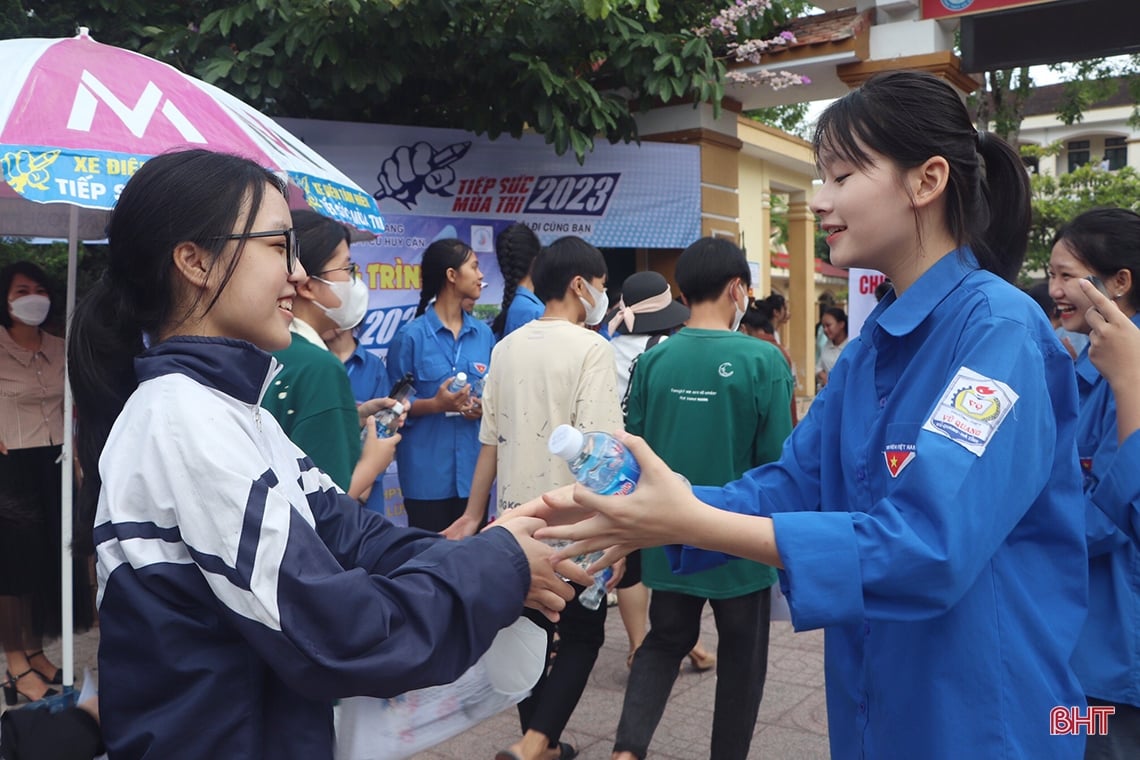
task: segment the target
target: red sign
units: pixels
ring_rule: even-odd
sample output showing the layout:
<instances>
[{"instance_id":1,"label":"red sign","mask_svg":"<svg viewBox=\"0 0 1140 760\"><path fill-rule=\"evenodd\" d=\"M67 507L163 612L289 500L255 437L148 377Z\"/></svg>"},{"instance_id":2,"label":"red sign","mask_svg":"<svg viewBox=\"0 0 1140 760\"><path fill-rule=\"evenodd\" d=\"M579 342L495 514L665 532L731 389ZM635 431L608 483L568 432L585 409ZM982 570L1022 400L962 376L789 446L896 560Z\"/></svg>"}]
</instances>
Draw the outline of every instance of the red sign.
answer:
<instances>
[{"instance_id":1,"label":"red sign","mask_svg":"<svg viewBox=\"0 0 1140 760\"><path fill-rule=\"evenodd\" d=\"M926 19L955 17L985 12L1009 9L1015 7L1051 2L1053 0L922 0L922 16Z\"/></svg>"}]
</instances>

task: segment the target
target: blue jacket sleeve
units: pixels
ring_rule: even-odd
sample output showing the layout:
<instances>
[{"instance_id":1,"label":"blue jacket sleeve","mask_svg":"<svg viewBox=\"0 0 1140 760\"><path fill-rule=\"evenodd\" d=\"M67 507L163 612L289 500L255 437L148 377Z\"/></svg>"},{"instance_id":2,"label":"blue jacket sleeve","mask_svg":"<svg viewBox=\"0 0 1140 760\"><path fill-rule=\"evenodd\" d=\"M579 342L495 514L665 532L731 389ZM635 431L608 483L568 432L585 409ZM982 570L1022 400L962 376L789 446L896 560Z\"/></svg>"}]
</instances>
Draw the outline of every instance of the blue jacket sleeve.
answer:
<instances>
[{"instance_id":1,"label":"blue jacket sleeve","mask_svg":"<svg viewBox=\"0 0 1140 760\"><path fill-rule=\"evenodd\" d=\"M777 512L790 510L817 511L820 507L820 455L822 444L820 422L824 417L830 393L828 388L841 387L846 364L841 358L832 375L833 381L817 397L805 417L785 441L780 458L776 461L751 470L738 479L722 487L697 486L692 490L699 500L720 509L746 515L771 516ZM666 546L665 551L675 573L694 573L714 567L735 558L718 552L712 552L687 546Z\"/></svg>"},{"instance_id":2,"label":"blue jacket sleeve","mask_svg":"<svg viewBox=\"0 0 1140 760\"><path fill-rule=\"evenodd\" d=\"M788 513L774 515L775 537L790 585L789 602L797 629L852 623L864 618L901 621L927 619L946 613L965 594L1047 485L1055 468L1071 462L1075 492L1075 464L1068 450L1058 453L1058 409L1069 416L1064 423L1071 427L1075 421L1075 375L1058 354L1046 358L1023 325L999 318L978 318L958 343L960 350L951 365L968 369L1009 386L1019 398L978 455L948 437L923 429L917 434L917 457L898 477L890 496L865 506L850 504L848 510L818 514ZM931 390L931 407L922 416L928 418L938 398L954 377L943 377Z\"/></svg>"},{"instance_id":3,"label":"blue jacket sleeve","mask_svg":"<svg viewBox=\"0 0 1140 760\"><path fill-rule=\"evenodd\" d=\"M789 582L789 603L797 630L853 623L866 618L893 620L928 619L944 613L962 597L1045 488L1055 470L1072 462L1074 492L1076 460L1067 452L1057 452L1058 413L1065 414L1070 431L1075 419L1075 375L1058 354L1046 357L1024 325L996 317L978 317L959 341L948 375L929 381L930 406L919 413L924 421L960 366L1009 386L1019 398L979 455L946 437L924 429L916 434L917 457L897 478L889 495L867 504L851 503L840 509L816 513L820 490L818 457L802 445L811 441L815 451L822 451L813 419L822 419L815 407L790 439L780 463L761 468L722 490L719 504L739 513L772 514L777 547Z\"/></svg>"},{"instance_id":4,"label":"blue jacket sleeve","mask_svg":"<svg viewBox=\"0 0 1140 760\"><path fill-rule=\"evenodd\" d=\"M1140 430L1131 434L1113 456L1107 471L1091 494L1091 501L1125 535L1134 542L1140 543Z\"/></svg>"}]
</instances>

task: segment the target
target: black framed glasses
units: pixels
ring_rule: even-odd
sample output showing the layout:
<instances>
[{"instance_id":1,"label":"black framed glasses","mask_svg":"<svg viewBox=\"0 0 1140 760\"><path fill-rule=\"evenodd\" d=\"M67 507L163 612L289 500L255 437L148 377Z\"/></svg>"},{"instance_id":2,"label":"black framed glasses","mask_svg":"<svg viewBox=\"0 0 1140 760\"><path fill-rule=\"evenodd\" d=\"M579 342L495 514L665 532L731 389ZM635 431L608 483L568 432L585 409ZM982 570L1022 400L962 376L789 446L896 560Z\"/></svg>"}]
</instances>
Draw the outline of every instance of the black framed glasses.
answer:
<instances>
[{"instance_id":1,"label":"black framed glasses","mask_svg":"<svg viewBox=\"0 0 1140 760\"><path fill-rule=\"evenodd\" d=\"M299 245L294 228L282 229L214 236L210 239L221 240L242 240L258 238L284 237L286 242L286 265L288 274L292 275L299 260Z\"/></svg>"},{"instance_id":2,"label":"black framed glasses","mask_svg":"<svg viewBox=\"0 0 1140 760\"><path fill-rule=\"evenodd\" d=\"M360 279L361 271L359 265L355 263L351 263L347 265L348 266L326 269L316 273L313 276L319 277L330 272L345 271L349 272L350 276L353 280Z\"/></svg>"}]
</instances>

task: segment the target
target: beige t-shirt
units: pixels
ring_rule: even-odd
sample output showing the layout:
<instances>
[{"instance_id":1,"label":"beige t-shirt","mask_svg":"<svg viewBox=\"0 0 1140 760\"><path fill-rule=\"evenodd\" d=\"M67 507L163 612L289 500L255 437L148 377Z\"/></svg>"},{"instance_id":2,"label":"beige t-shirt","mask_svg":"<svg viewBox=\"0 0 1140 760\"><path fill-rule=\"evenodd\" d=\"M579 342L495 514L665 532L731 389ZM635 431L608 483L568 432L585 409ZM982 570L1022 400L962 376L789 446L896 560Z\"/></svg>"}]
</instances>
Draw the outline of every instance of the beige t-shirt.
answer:
<instances>
[{"instance_id":1,"label":"beige t-shirt","mask_svg":"<svg viewBox=\"0 0 1140 760\"><path fill-rule=\"evenodd\" d=\"M566 463L548 452L547 442L554 427L567 423L583 431L613 432L621 428L622 418L616 389L614 352L608 342L598 334L561 319L531 321L505 337L494 349L484 391L480 443L497 446L498 511L512 508L554 488L574 482Z\"/></svg>"}]
</instances>

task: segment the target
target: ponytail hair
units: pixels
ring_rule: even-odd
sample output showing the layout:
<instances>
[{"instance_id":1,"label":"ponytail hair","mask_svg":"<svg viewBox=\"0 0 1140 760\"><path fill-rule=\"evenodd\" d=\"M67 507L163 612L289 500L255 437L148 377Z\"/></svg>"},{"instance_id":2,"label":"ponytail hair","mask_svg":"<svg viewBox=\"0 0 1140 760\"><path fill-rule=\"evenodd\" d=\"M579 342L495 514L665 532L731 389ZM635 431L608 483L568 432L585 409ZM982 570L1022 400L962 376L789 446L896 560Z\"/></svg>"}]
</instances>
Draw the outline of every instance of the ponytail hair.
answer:
<instances>
[{"instance_id":1,"label":"ponytail hair","mask_svg":"<svg viewBox=\"0 0 1140 760\"><path fill-rule=\"evenodd\" d=\"M446 238L435 241L424 250L421 265L421 295L415 314L416 318L423 315L429 302L438 296L447 281L446 274L448 270L460 268L474 252L467 244L460 240L452 238Z\"/></svg>"},{"instance_id":2,"label":"ponytail hair","mask_svg":"<svg viewBox=\"0 0 1140 760\"><path fill-rule=\"evenodd\" d=\"M514 299L519 281L531 273L533 263L542 247L536 234L524 223L514 223L505 229L496 239L496 251L497 259L504 282L503 298L500 311L491 324L492 330L496 335L501 335L505 326L507 313Z\"/></svg>"},{"instance_id":3,"label":"ponytail hair","mask_svg":"<svg viewBox=\"0 0 1140 760\"><path fill-rule=\"evenodd\" d=\"M773 323L775 309L772 305L770 299L750 299L749 304L741 321L741 325L746 327L753 331L759 331L771 335L775 335L775 327Z\"/></svg>"},{"instance_id":4,"label":"ponytail hair","mask_svg":"<svg viewBox=\"0 0 1140 760\"><path fill-rule=\"evenodd\" d=\"M222 281L205 311L210 310L230 279L244 248L244 240L228 241L222 237L233 234L241 214L246 213L242 233L249 233L266 191L286 192L278 177L244 158L197 149L165 154L149 159L125 186L112 213L108 229L108 269L76 307L70 327L68 346L69 376L79 420L76 448L83 479L79 494L75 537L78 552L94 549L91 532L101 484L98 463L110 431L137 383L133 359L145 350L144 339L154 342L200 307L197 299L186 305L176 284L172 253L175 247L188 241L213 254L212 267L225 266ZM222 255L227 248L234 248L232 255Z\"/></svg>"},{"instance_id":5,"label":"ponytail hair","mask_svg":"<svg viewBox=\"0 0 1140 760\"><path fill-rule=\"evenodd\" d=\"M827 108L818 121L813 141L816 156L833 156L864 169L872 164L871 151L883 155L903 170L915 168L936 155L946 159L950 170L946 194L946 219L949 232L959 247L970 246L980 266L1011 282L1017 277L1026 252L1031 213L1028 175L1016 151L994 134L976 131L957 91L946 82L928 73L901 71L877 75Z\"/></svg>"}]
</instances>

